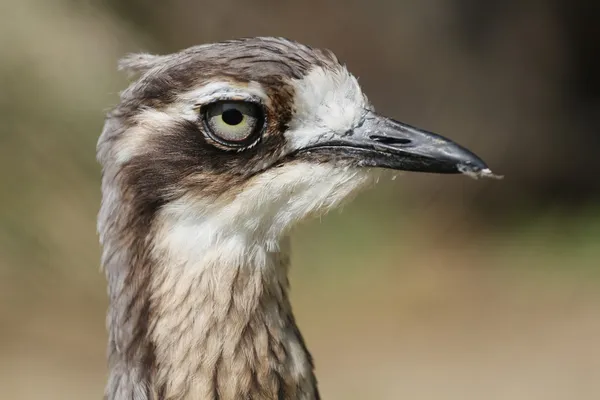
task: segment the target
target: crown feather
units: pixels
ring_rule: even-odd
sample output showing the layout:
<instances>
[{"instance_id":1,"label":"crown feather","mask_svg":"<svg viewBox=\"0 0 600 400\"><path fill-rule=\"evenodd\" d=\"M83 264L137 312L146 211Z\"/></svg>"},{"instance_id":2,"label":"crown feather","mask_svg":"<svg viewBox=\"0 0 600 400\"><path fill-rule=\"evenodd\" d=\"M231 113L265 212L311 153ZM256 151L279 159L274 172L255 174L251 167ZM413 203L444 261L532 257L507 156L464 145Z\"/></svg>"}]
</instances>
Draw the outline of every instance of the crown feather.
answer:
<instances>
[{"instance_id":1,"label":"crown feather","mask_svg":"<svg viewBox=\"0 0 600 400\"><path fill-rule=\"evenodd\" d=\"M147 53L131 53L120 59L118 63L118 69L127 73L129 77L131 77L139 74L143 74L164 62L166 57Z\"/></svg>"}]
</instances>

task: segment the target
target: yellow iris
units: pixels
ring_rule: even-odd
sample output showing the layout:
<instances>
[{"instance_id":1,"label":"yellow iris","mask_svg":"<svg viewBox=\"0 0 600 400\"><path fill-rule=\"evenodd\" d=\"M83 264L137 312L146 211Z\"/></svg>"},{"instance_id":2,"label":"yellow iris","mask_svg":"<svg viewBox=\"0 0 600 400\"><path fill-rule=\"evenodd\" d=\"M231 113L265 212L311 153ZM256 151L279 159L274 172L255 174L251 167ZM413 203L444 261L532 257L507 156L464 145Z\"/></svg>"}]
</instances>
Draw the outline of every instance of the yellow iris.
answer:
<instances>
[{"instance_id":1,"label":"yellow iris","mask_svg":"<svg viewBox=\"0 0 600 400\"><path fill-rule=\"evenodd\" d=\"M252 103L244 102L218 102L209 106L206 116L208 125L214 135L227 142L240 142L245 140L253 134L259 126L260 112L258 106Z\"/></svg>"}]
</instances>

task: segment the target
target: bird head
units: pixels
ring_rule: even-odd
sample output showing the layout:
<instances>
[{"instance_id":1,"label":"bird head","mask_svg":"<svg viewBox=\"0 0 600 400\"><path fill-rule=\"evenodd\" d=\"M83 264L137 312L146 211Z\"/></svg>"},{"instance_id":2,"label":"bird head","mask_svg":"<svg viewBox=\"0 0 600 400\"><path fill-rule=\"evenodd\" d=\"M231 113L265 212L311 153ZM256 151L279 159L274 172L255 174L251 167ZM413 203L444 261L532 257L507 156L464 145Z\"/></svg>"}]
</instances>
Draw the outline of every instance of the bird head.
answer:
<instances>
[{"instance_id":1,"label":"bird head","mask_svg":"<svg viewBox=\"0 0 600 400\"><path fill-rule=\"evenodd\" d=\"M132 203L137 217L150 224L158 214L190 226L204 225L206 235L240 235L245 232L256 240L275 241L294 223L312 214L326 212L371 181L375 170L386 169L422 172L488 174L489 170L483 161L471 152L446 138L408 125L376 113L354 77L330 51L316 49L280 38L251 38L193 47L174 54L159 56L144 54L131 55L121 61L121 67L139 76L121 95L121 102L108 116L98 147L100 161L104 166L105 185L117 184L123 198Z\"/></svg>"}]
</instances>

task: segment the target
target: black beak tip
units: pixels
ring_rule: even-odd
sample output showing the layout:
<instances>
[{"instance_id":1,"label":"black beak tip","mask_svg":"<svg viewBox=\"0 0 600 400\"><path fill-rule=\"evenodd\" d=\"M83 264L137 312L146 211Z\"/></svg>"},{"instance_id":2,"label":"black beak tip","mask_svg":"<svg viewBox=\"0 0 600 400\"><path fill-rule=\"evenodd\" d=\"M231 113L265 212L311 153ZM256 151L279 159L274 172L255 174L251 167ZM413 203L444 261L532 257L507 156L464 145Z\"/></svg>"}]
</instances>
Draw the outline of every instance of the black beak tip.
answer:
<instances>
[{"instance_id":1,"label":"black beak tip","mask_svg":"<svg viewBox=\"0 0 600 400\"><path fill-rule=\"evenodd\" d=\"M504 177L500 175L495 175L483 160L471 152L465 149L463 149L461 156L457 158L456 168L457 172L461 173L475 179L482 178L502 179Z\"/></svg>"},{"instance_id":2,"label":"black beak tip","mask_svg":"<svg viewBox=\"0 0 600 400\"><path fill-rule=\"evenodd\" d=\"M476 172L489 169L486 163L480 158L478 156L467 150L465 150L463 154L458 158L456 167L459 171L462 169L466 169L471 171Z\"/></svg>"}]
</instances>

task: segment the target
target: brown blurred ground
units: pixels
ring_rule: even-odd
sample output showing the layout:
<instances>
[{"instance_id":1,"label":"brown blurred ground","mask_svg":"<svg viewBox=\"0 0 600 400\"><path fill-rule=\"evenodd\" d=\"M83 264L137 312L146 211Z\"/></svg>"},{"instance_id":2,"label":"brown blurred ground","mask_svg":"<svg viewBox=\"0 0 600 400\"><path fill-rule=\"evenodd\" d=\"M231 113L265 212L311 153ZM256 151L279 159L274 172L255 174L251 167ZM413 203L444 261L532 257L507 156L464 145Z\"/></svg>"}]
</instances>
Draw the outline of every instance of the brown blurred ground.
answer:
<instances>
[{"instance_id":1,"label":"brown blurred ground","mask_svg":"<svg viewBox=\"0 0 600 400\"><path fill-rule=\"evenodd\" d=\"M108 1L26 0L0 4L0 399L100 399L105 377L105 280L99 272L95 217L99 201L99 169L95 162L95 143L103 122L103 112L113 104L127 81L115 71L116 60L128 51L171 52L190 45L241 36L278 35L334 50L357 76L376 108L401 120L454 138L483 156L497 172L508 175L502 182L477 182L460 177L406 175L383 183L340 212L305 224L294 235L293 297L299 321L315 359L325 399L600 399L600 257L599 156L600 79L597 75L598 7L583 1L489 1L459 0L344 2L204 1Z\"/></svg>"}]
</instances>

